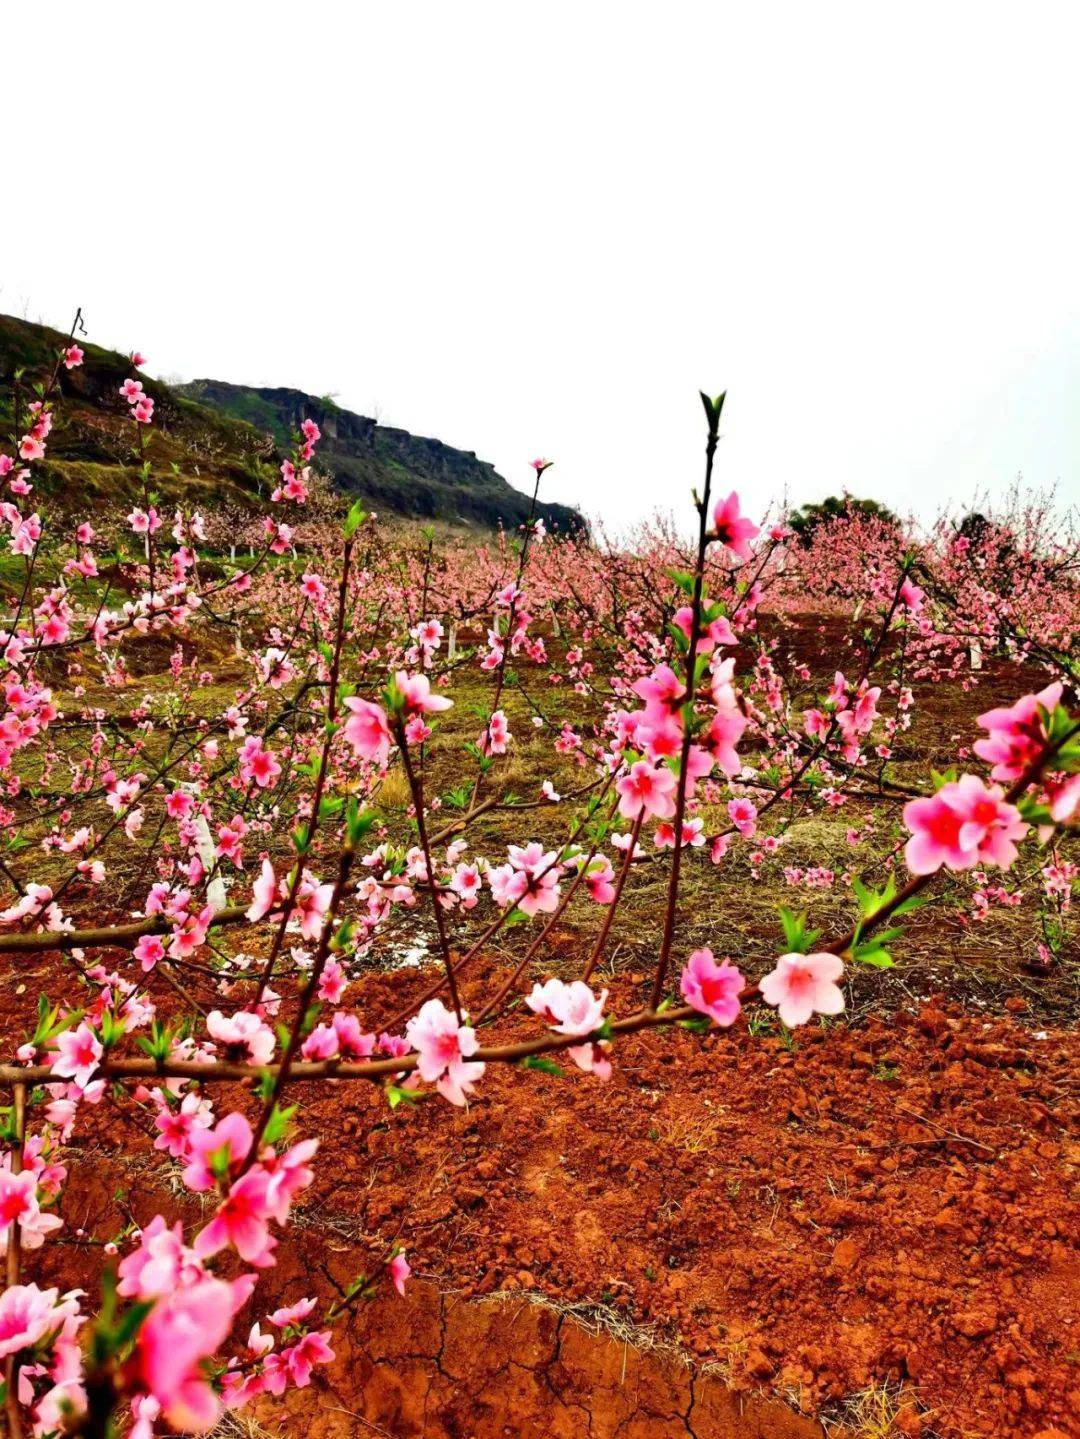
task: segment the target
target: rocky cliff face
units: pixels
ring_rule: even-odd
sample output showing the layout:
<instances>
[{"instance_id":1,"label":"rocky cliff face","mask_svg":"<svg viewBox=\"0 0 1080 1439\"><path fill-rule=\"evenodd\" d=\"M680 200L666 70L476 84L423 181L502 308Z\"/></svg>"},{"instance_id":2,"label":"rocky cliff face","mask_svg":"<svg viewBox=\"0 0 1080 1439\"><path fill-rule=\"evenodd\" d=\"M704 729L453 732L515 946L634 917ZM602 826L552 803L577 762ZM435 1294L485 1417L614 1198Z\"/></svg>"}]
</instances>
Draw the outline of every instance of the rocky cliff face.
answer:
<instances>
[{"instance_id":1,"label":"rocky cliff face","mask_svg":"<svg viewBox=\"0 0 1080 1439\"><path fill-rule=\"evenodd\" d=\"M434 439L418 437L340 408L331 401L286 388L255 388L206 379L171 387L142 375L145 391L155 399L155 486L165 501L253 509L275 484L281 450L303 417L315 418L324 434L318 460L340 490L380 512L487 527L520 525L529 513L530 496L510 486L488 463ZM79 337L87 355L83 367L59 373L63 399L45 463L38 469L38 484L60 509L77 498L78 503L122 507L140 495L142 488L128 408L117 390L131 369L128 357L98 347ZM60 331L0 314L0 431L7 433L12 423L11 380L20 371L24 393L51 374L57 352L68 340ZM555 503L537 506L547 525L565 533L585 526L578 511Z\"/></svg>"},{"instance_id":2,"label":"rocky cliff face","mask_svg":"<svg viewBox=\"0 0 1080 1439\"><path fill-rule=\"evenodd\" d=\"M330 473L339 489L361 498L374 509L420 518L491 526L501 523L509 528L521 523L529 512L530 496L510 486L492 465L436 439L419 437L341 408L332 402L293 389L248 387L210 379L199 379L177 389L187 398L247 422L284 443L303 417L315 418L324 436L319 448L320 465ZM584 523L578 511L558 504L542 503L537 506L547 525L563 532L580 530Z\"/></svg>"}]
</instances>

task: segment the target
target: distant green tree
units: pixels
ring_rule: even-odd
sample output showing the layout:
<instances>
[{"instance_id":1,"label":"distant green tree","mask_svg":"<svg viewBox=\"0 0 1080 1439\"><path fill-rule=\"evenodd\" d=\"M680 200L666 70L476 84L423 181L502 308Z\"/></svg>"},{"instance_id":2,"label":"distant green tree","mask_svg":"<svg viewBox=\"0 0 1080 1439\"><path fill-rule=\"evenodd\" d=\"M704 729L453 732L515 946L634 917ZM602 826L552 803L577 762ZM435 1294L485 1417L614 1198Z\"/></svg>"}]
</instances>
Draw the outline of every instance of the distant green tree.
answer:
<instances>
[{"instance_id":1,"label":"distant green tree","mask_svg":"<svg viewBox=\"0 0 1080 1439\"><path fill-rule=\"evenodd\" d=\"M830 496L820 502L803 505L788 516L788 524L803 543L808 545L817 527L824 523L845 517L858 516L876 518L891 527L899 528L900 523L898 517L884 505L874 500L857 498L845 493L841 496Z\"/></svg>"}]
</instances>

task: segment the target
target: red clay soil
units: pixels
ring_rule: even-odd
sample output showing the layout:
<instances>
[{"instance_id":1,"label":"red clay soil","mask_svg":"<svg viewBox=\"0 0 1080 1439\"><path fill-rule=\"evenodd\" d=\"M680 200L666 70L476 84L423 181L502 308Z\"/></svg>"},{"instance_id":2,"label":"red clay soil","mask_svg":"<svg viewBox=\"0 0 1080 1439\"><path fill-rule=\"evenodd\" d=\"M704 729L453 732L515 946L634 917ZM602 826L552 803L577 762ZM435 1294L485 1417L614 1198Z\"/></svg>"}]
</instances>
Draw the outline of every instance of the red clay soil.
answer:
<instances>
[{"instance_id":1,"label":"red clay soil","mask_svg":"<svg viewBox=\"0 0 1080 1439\"><path fill-rule=\"evenodd\" d=\"M844 1401L875 1383L902 1381L926 1412L922 1422L906 1416L907 1431L943 1436L1033 1436L1052 1428L1080 1433L1080 1354L1075 1035L1055 1030L1041 1037L1017 1021L966 1016L930 1004L919 1013L800 1033L794 1050L741 1029L717 1036L652 1033L619 1045L614 1077L603 1091L589 1077L489 1072L468 1114L431 1101L371 1128L377 1096L334 1096L305 1107L307 1126L324 1134L325 1211L355 1216L366 1231L403 1236L419 1269L471 1292L535 1290L561 1301L605 1301L635 1322L659 1326L702 1360L721 1364L737 1385L778 1389L811 1413L841 1413Z\"/></svg>"},{"instance_id":2,"label":"red clay soil","mask_svg":"<svg viewBox=\"0 0 1080 1439\"><path fill-rule=\"evenodd\" d=\"M1080 1221L1074 1032L1036 1032L1019 1017L985 1019L930 1002L917 1012L799 1032L794 1049L740 1027L704 1038L681 1031L643 1034L619 1043L608 1086L572 1070L563 1078L490 1068L467 1113L434 1099L390 1113L380 1090L343 1083L296 1088L301 1132L322 1137L320 1175L260 1294L264 1301L330 1289L323 1274L361 1270L395 1238L405 1243L416 1272L459 1300L500 1291L541 1294L560 1304L599 1304L681 1346L738 1394L777 1393L809 1415L851 1419L850 1400L873 1385L901 1386L907 1401L895 1433L955 1439L1080 1435ZM88 1138L95 1164L72 1152L64 1215L102 1239L116 1234L123 1219L170 1207L140 1133L103 1106ZM463 1385L428 1375L458 1417L444 1423L381 1406L408 1355L429 1364L411 1329L422 1320L407 1306L382 1361L347 1336L348 1372L332 1365L322 1403L353 1411L363 1376L382 1386L371 1400L387 1434L563 1434L533 1410L500 1409L510 1427L470 1421ZM373 1020L402 1000L399 978L356 983L348 998ZM47 1245L28 1267L62 1265L67 1283L89 1281L82 1254ZM597 1426L595 1434L667 1434L643 1412ZM640 999L639 975L618 981L610 1008L625 1012ZM110 1157L136 1176L118 1206L111 1202ZM535 1406L564 1381L544 1370L530 1392ZM786 1432L768 1424L746 1434Z\"/></svg>"}]
</instances>

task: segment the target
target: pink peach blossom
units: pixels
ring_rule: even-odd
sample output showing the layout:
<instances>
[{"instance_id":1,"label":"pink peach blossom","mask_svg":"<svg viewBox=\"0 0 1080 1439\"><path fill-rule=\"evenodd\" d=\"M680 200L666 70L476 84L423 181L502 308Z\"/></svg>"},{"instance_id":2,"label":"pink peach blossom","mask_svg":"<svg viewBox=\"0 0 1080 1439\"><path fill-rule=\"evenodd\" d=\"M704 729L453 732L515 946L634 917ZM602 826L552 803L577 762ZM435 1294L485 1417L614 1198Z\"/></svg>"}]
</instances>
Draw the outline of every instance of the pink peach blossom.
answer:
<instances>
[{"instance_id":1,"label":"pink peach blossom","mask_svg":"<svg viewBox=\"0 0 1080 1439\"><path fill-rule=\"evenodd\" d=\"M474 1030L467 1025L459 1025L453 1014L437 998L426 1002L406 1026L406 1038L419 1057L417 1067L420 1077L426 1082L435 1083L440 1094L457 1106L465 1106L467 1096L484 1073L485 1064L468 1059L479 1047Z\"/></svg>"},{"instance_id":2,"label":"pink peach blossom","mask_svg":"<svg viewBox=\"0 0 1080 1439\"><path fill-rule=\"evenodd\" d=\"M628 774L616 781L616 789L620 797L619 811L625 818L633 819L642 811L659 819L668 819L674 815L676 807L674 793L677 784L676 777L669 768L655 767L646 761L638 761L631 765Z\"/></svg>"},{"instance_id":3,"label":"pink peach blossom","mask_svg":"<svg viewBox=\"0 0 1080 1439\"><path fill-rule=\"evenodd\" d=\"M378 704L355 697L347 697L344 704L351 712L343 727L344 737L360 756L381 766L386 763L391 745L391 736L386 713Z\"/></svg>"},{"instance_id":4,"label":"pink peach blossom","mask_svg":"<svg viewBox=\"0 0 1080 1439\"><path fill-rule=\"evenodd\" d=\"M774 969L760 980L759 989L765 1002L777 1008L781 1020L789 1029L807 1023L814 1013L833 1015L842 1012L845 1006L843 993L837 982L843 975L843 964L837 955L825 952L809 954L791 953L780 956Z\"/></svg>"},{"instance_id":5,"label":"pink peach blossom","mask_svg":"<svg viewBox=\"0 0 1080 1439\"><path fill-rule=\"evenodd\" d=\"M738 494L732 491L727 498L716 502L713 514L713 536L728 548L743 562L751 557L752 551L749 542L759 534L759 527L740 514Z\"/></svg>"},{"instance_id":6,"label":"pink peach blossom","mask_svg":"<svg viewBox=\"0 0 1080 1439\"><path fill-rule=\"evenodd\" d=\"M693 1009L710 1017L720 1026L729 1026L737 1019L741 1008L738 996L744 988L744 980L740 971L726 960L717 965L710 948L694 950L689 957L680 979L680 989L684 998Z\"/></svg>"}]
</instances>

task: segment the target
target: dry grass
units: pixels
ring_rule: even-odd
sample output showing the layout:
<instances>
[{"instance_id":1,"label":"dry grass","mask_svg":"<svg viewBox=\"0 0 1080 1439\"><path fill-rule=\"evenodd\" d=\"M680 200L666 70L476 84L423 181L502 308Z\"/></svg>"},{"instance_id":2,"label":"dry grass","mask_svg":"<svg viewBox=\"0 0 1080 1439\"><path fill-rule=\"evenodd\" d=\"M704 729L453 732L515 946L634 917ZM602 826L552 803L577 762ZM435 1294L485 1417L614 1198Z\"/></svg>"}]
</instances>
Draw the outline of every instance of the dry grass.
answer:
<instances>
[{"instance_id":1,"label":"dry grass","mask_svg":"<svg viewBox=\"0 0 1080 1439\"><path fill-rule=\"evenodd\" d=\"M845 1439L902 1439L906 1431L899 1426L898 1420L903 1410L909 1406L902 1385L873 1382L863 1390L849 1397L844 1403L839 1417L833 1421L823 1420L828 1434L843 1434Z\"/></svg>"},{"instance_id":2,"label":"dry grass","mask_svg":"<svg viewBox=\"0 0 1080 1439\"><path fill-rule=\"evenodd\" d=\"M674 1113L657 1116L655 1127L662 1145L690 1154L715 1151L724 1128L721 1116L714 1112L710 1100L702 1100L703 1109L698 1112L691 1112L682 1107Z\"/></svg>"}]
</instances>

